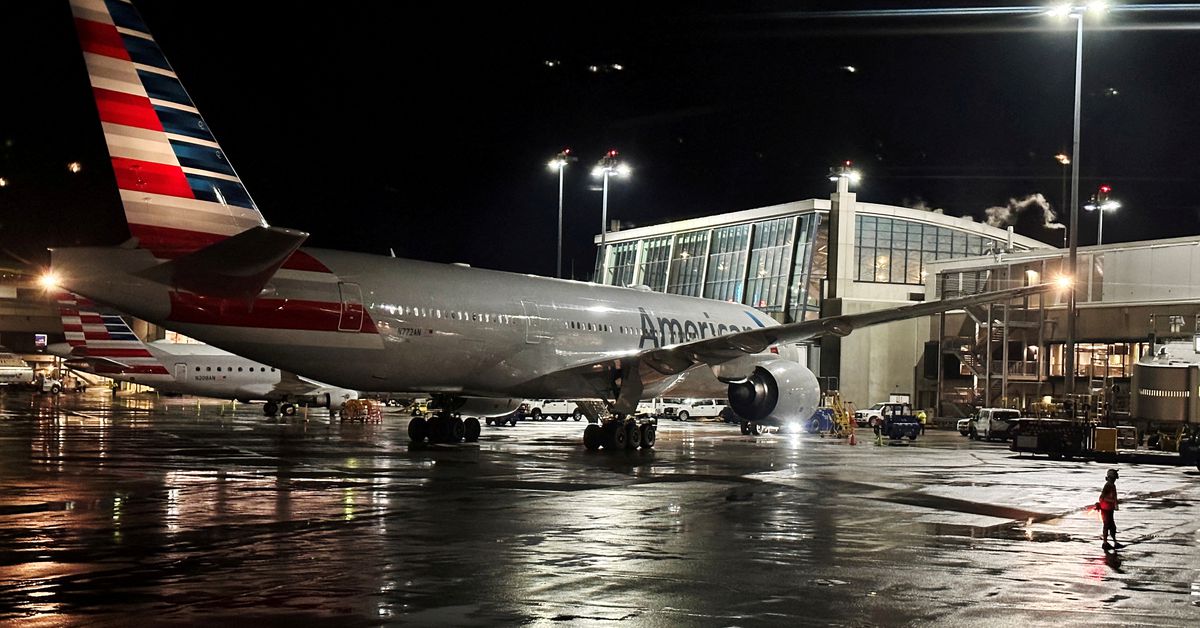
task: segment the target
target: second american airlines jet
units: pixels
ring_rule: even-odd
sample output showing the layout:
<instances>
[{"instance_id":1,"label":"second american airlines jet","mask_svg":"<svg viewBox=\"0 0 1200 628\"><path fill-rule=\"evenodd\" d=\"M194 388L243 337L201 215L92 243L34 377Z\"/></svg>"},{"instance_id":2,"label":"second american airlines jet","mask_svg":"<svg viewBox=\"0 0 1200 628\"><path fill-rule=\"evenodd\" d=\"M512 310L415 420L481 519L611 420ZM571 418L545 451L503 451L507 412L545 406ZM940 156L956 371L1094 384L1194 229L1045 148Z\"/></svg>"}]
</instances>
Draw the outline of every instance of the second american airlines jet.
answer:
<instances>
[{"instance_id":1,"label":"second american airlines jet","mask_svg":"<svg viewBox=\"0 0 1200 628\"><path fill-rule=\"evenodd\" d=\"M244 402L264 400L263 412L267 416L294 415L298 404L326 408L335 414L347 400L359 398L356 391L329 386L242 357L206 344L162 341L144 343L120 316L111 312L103 312L91 301L63 291L56 297L67 342L65 346L51 346L50 351L66 359L71 366L115 380L146 385L164 392L240 400Z\"/></svg>"},{"instance_id":2,"label":"second american airlines jet","mask_svg":"<svg viewBox=\"0 0 1200 628\"><path fill-rule=\"evenodd\" d=\"M602 400L614 418L587 426L583 442L589 449L653 446L654 426L628 420L639 400L662 396L727 397L736 412L750 422L767 425L810 416L821 397L816 376L799 362L795 342L826 334L844 335L862 326L932 314L973 304L1021 297L1050 289L1040 285L872 312L780 325L764 314L740 304L442 264L301 247L306 233L268 226L134 8L125 0L70 0L88 73L132 238L123 246L54 249L53 266L62 286L142 318L262 362L349 389L438 394L445 410L429 421L414 419L408 428L412 440L455 440L478 429L476 416L512 410L524 397Z\"/></svg>"}]
</instances>

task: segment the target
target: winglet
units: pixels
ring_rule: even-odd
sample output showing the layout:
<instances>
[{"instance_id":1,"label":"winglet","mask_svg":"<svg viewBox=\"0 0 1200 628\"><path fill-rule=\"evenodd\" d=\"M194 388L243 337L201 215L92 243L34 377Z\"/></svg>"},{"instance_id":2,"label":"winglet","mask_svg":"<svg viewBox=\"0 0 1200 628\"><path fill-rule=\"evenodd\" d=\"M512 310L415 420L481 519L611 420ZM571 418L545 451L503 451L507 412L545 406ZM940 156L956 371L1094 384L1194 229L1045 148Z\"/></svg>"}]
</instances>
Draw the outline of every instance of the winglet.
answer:
<instances>
[{"instance_id":1,"label":"winglet","mask_svg":"<svg viewBox=\"0 0 1200 628\"><path fill-rule=\"evenodd\" d=\"M253 299L286 261L307 239L308 233L276 227L255 227L204 248L138 273L141 277L181 290L207 296Z\"/></svg>"}]
</instances>

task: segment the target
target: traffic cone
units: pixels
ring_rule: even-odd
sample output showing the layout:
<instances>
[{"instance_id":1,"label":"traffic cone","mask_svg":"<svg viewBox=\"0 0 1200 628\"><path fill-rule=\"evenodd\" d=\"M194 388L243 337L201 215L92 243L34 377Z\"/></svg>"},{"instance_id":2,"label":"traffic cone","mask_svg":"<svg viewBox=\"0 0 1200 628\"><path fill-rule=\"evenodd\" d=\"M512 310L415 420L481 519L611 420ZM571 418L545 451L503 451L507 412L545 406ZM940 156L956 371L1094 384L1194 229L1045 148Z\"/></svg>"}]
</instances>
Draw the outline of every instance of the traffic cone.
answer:
<instances>
[{"instance_id":1,"label":"traffic cone","mask_svg":"<svg viewBox=\"0 0 1200 628\"><path fill-rule=\"evenodd\" d=\"M848 444L852 446L856 445L856 436L852 431L849 437Z\"/></svg>"}]
</instances>

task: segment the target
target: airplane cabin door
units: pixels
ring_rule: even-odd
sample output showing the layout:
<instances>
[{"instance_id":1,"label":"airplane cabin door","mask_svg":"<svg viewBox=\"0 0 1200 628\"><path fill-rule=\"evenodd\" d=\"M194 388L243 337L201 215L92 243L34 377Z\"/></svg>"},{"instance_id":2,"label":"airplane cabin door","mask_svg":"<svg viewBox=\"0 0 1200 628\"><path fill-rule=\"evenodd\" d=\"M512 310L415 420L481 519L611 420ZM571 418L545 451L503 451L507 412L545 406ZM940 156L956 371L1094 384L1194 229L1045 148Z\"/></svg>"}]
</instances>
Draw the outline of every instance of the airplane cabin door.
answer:
<instances>
[{"instance_id":1,"label":"airplane cabin door","mask_svg":"<svg viewBox=\"0 0 1200 628\"><path fill-rule=\"evenodd\" d=\"M528 301L521 301L526 321L526 344L539 344L546 336L543 330L544 320L541 315L541 308L537 303Z\"/></svg>"},{"instance_id":2,"label":"airplane cabin door","mask_svg":"<svg viewBox=\"0 0 1200 628\"><path fill-rule=\"evenodd\" d=\"M176 381L181 383L184 382L187 376L187 363L176 363L174 367L174 376Z\"/></svg>"},{"instance_id":3,"label":"airplane cabin door","mask_svg":"<svg viewBox=\"0 0 1200 628\"><path fill-rule=\"evenodd\" d=\"M338 283L341 301L341 307L338 330L346 332L360 332L363 323L364 312L361 289L357 283Z\"/></svg>"}]
</instances>

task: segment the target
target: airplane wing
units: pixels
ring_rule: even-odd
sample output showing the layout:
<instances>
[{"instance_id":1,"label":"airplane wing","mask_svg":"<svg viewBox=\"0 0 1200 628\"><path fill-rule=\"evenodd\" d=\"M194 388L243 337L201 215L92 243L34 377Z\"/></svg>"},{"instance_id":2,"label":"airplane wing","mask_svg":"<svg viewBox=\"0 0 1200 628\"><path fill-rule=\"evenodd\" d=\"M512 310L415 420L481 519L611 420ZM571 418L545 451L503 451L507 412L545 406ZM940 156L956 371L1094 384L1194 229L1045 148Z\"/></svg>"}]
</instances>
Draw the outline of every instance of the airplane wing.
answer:
<instances>
[{"instance_id":1,"label":"airplane wing","mask_svg":"<svg viewBox=\"0 0 1200 628\"><path fill-rule=\"evenodd\" d=\"M1057 287L1053 284L1041 284L954 298L919 303L881 310L829 317L756 329L649 350L639 357L658 371L667 374L678 373L698 363L717 365L747 355L761 352L773 345L797 342L826 335L846 336L856 329L873 325L931 315L975 305L1003 301L1046 292Z\"/></svg>"},{"instance_id":2,"label":"airplane wing","mask_svg":"<svg viewBox=\"0 0 1200 628\"><path fill-rule=\"evenodd\" d=\"M1041 284L954 298L913 304L882 310L820 318L815 320L778 325L634 352L579 365L548 375L547 379L580 377L593 382L598 396L613 396L619 390L622 402L636 402L645 387L664 380L680 382L689 376L689 371L700 366L709 366L722 379L736 378L745 368L745 362L739 359L751 357L775 345L793 343L826 335L846 336L854 330L873 325L931 315L975 305L1004 301L1047 292L1058 287L1053 284Z\"/></svg>"},{"instance_id":3,"label":"airplane wing","mask_svg":"<svg viewBox=\"0 0 1200 628\"><path fill-rule=\"evenodd\" d=\"M325 387L321 384L287 371L280 371L281 377L280 382L273 387L272 391L280 394L292 396L304 396L313 394L319 388Z\"/></svg>"}]
</instances>

